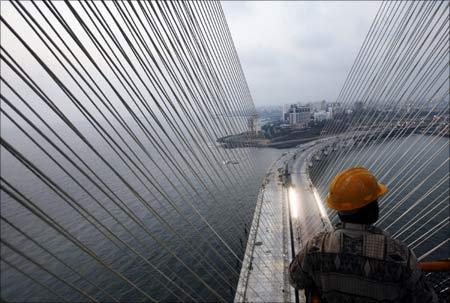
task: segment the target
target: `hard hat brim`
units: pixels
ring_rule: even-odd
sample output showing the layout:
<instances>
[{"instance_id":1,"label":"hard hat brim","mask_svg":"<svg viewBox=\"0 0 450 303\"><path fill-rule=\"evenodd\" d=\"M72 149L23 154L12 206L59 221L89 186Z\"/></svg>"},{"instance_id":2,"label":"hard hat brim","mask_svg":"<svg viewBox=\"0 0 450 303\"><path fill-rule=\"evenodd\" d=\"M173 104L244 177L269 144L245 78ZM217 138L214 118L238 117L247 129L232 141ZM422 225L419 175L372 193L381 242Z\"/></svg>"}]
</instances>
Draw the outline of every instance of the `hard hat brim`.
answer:
<instances>
[{"instance_id":1,"label":"hard hat brim","mask_svg":"<svg viewBox=\"0 0 450 303\"><path fill-rule=\"evenodd\" d=\"M378 193L369 199L368 199L359 205L355 208L354 204L350 202L346 203L334 203L329 194L328 194L326 198L326 202L328 206L329 207L338 211L346 211L358 209L363 207L377 199L381 196L385 194L388 190L387 186L381 183L378 183Z\"/></svg>"},{"instance_id":2,"label":"hard hat brim","mask_svg":"<svg viewBox=\"0 0 450 303\"><path fill-rule=\"evenodd\" d=\"M378 184L380 190L378 194L378 198L379 197L385 194L388 190L387 186L383 184L379 183Z\"/></svg>"}]
</instances>

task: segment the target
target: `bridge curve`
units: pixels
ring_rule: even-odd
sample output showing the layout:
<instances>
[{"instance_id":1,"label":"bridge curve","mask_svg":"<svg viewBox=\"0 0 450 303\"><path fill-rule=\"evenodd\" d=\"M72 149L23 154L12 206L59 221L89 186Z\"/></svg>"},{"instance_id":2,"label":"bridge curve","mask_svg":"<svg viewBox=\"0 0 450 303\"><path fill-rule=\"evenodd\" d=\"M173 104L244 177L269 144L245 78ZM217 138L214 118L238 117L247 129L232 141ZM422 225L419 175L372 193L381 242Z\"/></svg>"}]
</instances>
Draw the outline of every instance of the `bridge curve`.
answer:
<instances>
[{"instance_id":1,"label":"bridge curve","mask_svg":"<svg viewBox=\"0 0 450 303\"><path fill-rule=\"evenodd\" d=\"M288 267L293 257L312 236L318 232L331 229L331 223L317 191L310 179L308 164L316 153L340 140L337 136L320 140L316 140L300 146L296 150L285 153L271 165L263 181L255 210L237 290L234 302L255 302L263 299L271 302L296 301L295 291L289 284ZM298 298L301 303L305 301L304 294L300 293ZM268 275L272 275L272 280L264 279Z\"/></svg>"}]
</instances>

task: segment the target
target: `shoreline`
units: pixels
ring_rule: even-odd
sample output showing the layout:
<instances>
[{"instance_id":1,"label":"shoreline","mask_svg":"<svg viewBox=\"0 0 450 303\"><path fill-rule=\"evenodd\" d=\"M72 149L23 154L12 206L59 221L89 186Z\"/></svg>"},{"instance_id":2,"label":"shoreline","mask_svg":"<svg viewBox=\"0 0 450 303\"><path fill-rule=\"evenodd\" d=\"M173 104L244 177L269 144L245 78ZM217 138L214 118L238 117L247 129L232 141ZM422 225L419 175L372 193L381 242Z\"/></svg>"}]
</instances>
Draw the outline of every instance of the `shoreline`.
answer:
<instances>
[{"instance_id":1,"label":"shoreline","mask_svg":"<svg viewBox=\"0 0 450 303\"><path fill-rule=\"evenodd\" d=\"M217 139L216 142L220 144L221 147L226 148L252 147L265 148L271 148L282 149L293 148L300 144L308 143L309 142L320 139L324 139L324 136L319 136L321 135L309 137L296 138L280 141L273 141L278 138L270 139L262 139L254 138L254 134L244 133L236 135L230 135ZM433 132L424 132L421 130L416 130L414 134L429 135L433 135ZM397 132L403 130L395 130L388 134L383 134L377 138L383 138L387 135L395 136ZM414 130L410 129L405 131L403 135L408 135ZM443 137L449 137L449 133L445 133ZM340 134L330 134L330 136L335 136ZM373 136L374 139L378 137Z\"/></svg>"}]
</instances>

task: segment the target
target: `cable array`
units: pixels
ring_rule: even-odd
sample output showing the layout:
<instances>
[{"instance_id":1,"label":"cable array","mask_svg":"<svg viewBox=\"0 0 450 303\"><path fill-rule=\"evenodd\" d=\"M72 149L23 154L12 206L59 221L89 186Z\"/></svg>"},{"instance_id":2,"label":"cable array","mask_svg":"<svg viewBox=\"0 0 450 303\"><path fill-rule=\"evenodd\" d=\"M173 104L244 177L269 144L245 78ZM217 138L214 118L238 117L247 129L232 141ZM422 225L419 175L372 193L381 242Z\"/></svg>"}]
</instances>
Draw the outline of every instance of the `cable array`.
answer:
<instances>
[{"instance_id":1,"label":"cable array","mask_svg":"<svg viewBox=\"0 0 450 303\"><path fill-rule=\"evenodd\" d=\"M414 249L419 257L444 256L446 247L438 244L448 240L449 154L448 138L449 134L449 28L448 1L416 1L411 2L383 2L366 37L336 101L344 109L352 109L352 113L339 113L324 129L324 134L340 134L342 139L327 156L323 152L317 156L323 159L311 168L313 179L322 199L325 199L331 178L340 171L353 166L364 166L373 171L379 180L388 186L389 192L381 200L379 225ZM337 213L329 209L330 218L335 221Z\"/></svg>"},{"instance_id":2,"label":"cable array","mask_svg":"<svg viewBox=\"0 0 450 303\"><path fill-rule=\"evenodd\" d=\"M126 300L171 301L230 301L234 296L244 255L248 232L263 171L255 163L251 143L254 133L249 127L256 112L220 3L216 2L126 2L68 1L18 2L2 3L1 85L2 161L1 184L2 212L1 218L2 274L10 278L2 282L2 300L16 300L18 292L24 298L41 298L46 301L115 301ZM220 138L237 134L242 138L238 148L224 148L216 142ZM268 217L263 225L274 221Z\"/></svg>"}]
</instances>

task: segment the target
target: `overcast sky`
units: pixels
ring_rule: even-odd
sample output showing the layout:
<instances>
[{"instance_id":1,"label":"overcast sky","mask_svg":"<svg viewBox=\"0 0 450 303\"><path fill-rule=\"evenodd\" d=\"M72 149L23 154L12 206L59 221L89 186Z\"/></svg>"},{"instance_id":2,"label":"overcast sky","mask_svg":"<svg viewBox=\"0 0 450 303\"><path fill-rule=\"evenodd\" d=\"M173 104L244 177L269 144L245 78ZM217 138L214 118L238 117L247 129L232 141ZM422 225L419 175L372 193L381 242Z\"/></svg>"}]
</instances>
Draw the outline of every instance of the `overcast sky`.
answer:
<instances>
[{"instance_id":1,"label":"overcast sky","mask_svg":"<svg viewBox=\"0 0 450 303\"><path fill-rule=\"evenodd\" d=\"M371 1L327 1L323 2L307 1L223 1L222 5L249 85L256 105L280 104L298 102L312 102L322 100L333 101L337 98L339 91L375 16L380 3Z\"/></svg>"}]
</instances>

